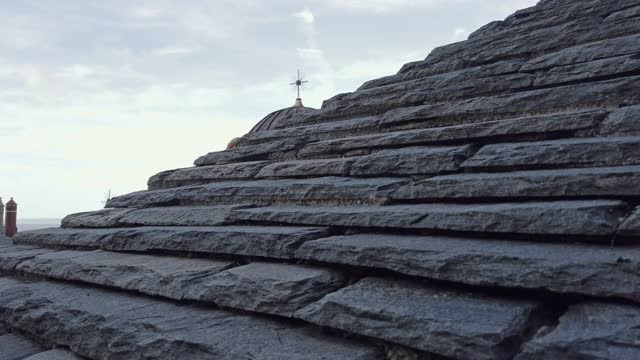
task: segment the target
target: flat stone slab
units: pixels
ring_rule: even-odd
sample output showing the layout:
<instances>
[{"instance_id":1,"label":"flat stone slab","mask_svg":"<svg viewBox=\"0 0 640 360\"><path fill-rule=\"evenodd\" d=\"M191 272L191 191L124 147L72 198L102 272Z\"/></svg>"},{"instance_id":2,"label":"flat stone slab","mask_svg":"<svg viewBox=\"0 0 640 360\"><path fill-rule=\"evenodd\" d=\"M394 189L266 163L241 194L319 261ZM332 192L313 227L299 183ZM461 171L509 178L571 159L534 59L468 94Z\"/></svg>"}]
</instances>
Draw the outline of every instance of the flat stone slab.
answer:
<instances>
[{"instance_id":1,"label":"flat stone slab","mask_svg":"<svg viewBox=\"0 0 640 360\"><path fill-rule=\"evenodd\" d=\"M531 289L548 291L562 294L571 293L592 296L622 298L640 302L640 274L636 271L640 266L640 248L602 245L539 243L517 241L482 239L469 239L439 236L407 236L388 234L360 234L348 236L338 236L305 242L296 253L296 257L318 262L390 270L403 274L478 286Z\"/></svg>"},{"instance_id":2,"label":"flat stone slab","mask_svg":"<svg viewBox=\"0 0 640 360\"><path fill-rule=\"evenodd\" d=\"M258 203L299 202L340 203L347 202L356 203L360 202L379 203L386 201L388 194L407 181L406 180L389 178L363 179L358 179L338 177L321 177L323 178L266 180L225 182L163 190L137 192L117 197L110 200L106 206L116 208L161 206L174 205L212 205Z\"/></svg>"},{"instance_id":3,"label":"flat stone slab","mask_svg":"<svg viewBox=\"0 0 640 360\"><path fill-rule=\"evenodd\" d=\"M219 206L173 206L153 208L135 209L113 209L69 215L63 220L63 227L68 228L98 228L121 227L148 226L220 226L226 224L226 219L232 210L252 207L252 205L223 205Z\"/></svg>"},{"instance_id":4,"label":"flat stone slab","mask_svg":"<svg viewBox=\"0 0 640 360\"><path fill-rule=\"evenodd\" d=\"M636 34L628 36L618 37L571 47L537 57L528 61L522 66L521 71L530 72L547 69L556 68L560 68L571 65L590 62L595 60L633 54L640 52L640 35Z\"/></svg>"},{"instance_id":5,"label":"flat stone slab","mask_svg":"<svg viewBox=\"0 0 640 360\"><path fill-rule=\"evenodd\" d=\"M625 221L621 226L618 235L626 237L631 237L640 236L640 207L637 207Z\"/></svg>"},{"instance_id":6,"label":"flat stone slab","mask_svg":"<svg viewBox=\"0 0 640 360\"><path fill-rule=\"evenodd\" d=\"M339 272L308 266L257 262L246 265L232 268L202 281L199 285L192 284L180 290L185 298L190 298L207 302L212 302L220 306L240 309L289 317L293 316L294 312L344 285L346 279Z\"/></svg>"},{"instance_id":7,"label":"flat stone slab","mask_svg":"<svg viewBox=\"0 0 640 360\"><path fill-rule=\"evenodd\" d=\"M257 263L236 267L230 261L148 255L135 255L97 250L89 252L85 251L64 251L38 256L22 263L17 267L16 271L65 280L76 281L134 291L155 296L161 296L176 300L190 300L249 311L272 314L290 317L294 312L342 286L344 282L342 275L334 271L307 266L267 263Z\"/></svg>"},{"instance_id":8,"label":"flat stone slab","mask_svg":"<svg viewBox=\"0 0 640 360\"><path fill-rule=\"evenodd\" d=\"M537 307L536 303L480 296L467 293L433 289L403 281L372 278L365 278L357 283L327 296L321 300L299 311L295 316L317 324L380 339L451 358L462 359L506 359L513 355L517 349L512 348L507 340L523 334L526 330L530 315Z\"/></svg>"},{"instance_id":9,"label":"flat stone slab","mask_svg":"<svg viewBox=\"0 0 640 360\"><path fill-rule=\"evenodd\" d=\"M356 159L354 158L338 158L336 159L302 160L277 162L263 168L257 176L257 178L294 177L329 176L348 176L352 165Z\"/></svg>"},{"instance_id":10,"label":"flat stone slab","mask_svg":"<svg viewBox=\"0 0 640 360\"><path fill-rule=\"evenodd\" d=\"M335 122L321 123L314 125L295 127L284 128L272 130L261 131L244 135L243 140L250 144L262 142L270 140L286 138L302 138L306 143L321 140L328 137L343 136L347 136L356 132L376 127L380 119L377 115L372 117L360 118Z\"/></svg>"},{"instance_id":11,"label":"flat stone slab","mask_svg":"<svg viewBox=\"0 0 640 360\"><path fill-rule=\"evenodd\" d=\"M434 124L441 124L449 122L467 123L516 117L539 113L542 108L546 112L558 112L569 108L573 109L578 108L584 109L608 106L618 106L621 99L638 99L637 89L640 83L640 76L626 78L572 85L487 97L481 97L451 102L394 109L384 113L380 126L392 126L411 123ZM609 95L615 93L615 97Z\"/></svg>"},{"instance_id":12,"label":"flat stone slab","mask_svg":"<svg viewBox=\"0 0 640 360\"><path fill-rule=\"evenodd\" d=\"M224 225L228 216L233 210L252 207L252 205L229 205L225 206L195 206L173 207L148 208L129 212L120 219L120 222L129 226L217 226Z\"/></svg>"},{"instance_id":13,"label":"flat stone slab","mask_svg":"<svg viewBox=\"0 0 640 360\"><path fill-rule=\"evenodd\" d=\"M18 243L42 246L67 247L86 249L101 249L115 251L147 252L152 251L175 252L189 252L276 258L291 258L294 252L303 242L329 236L330 232L327 228L309 227L227 226L223 227L147 227L124 229L46 229L19 233L16 239Z\"/></svg>"},{"instance_id":14,"label":"flat stone slab","mask_svg":"<svg viewBox=\"0 0 640 360\"><path fill-rule=\"evenodd\" d=\"M439 144L457 141L471 141L480 140L487 141L495 139L512 138L516 139L520 136L539 134L549 136L562 132L582 130L595 128L607 113L603 111L582 111L573 113L564 113L476 123L433 128L391 132L330 140L309 144L299 151L299 157L311 157L332 154L339 154L353 150L407 145L428 144Z\"/></svg>"},{"instance_id":15,"label":"flat stone slab","mask_svg":"<svg viewBox=\"0 0 640 360\"><path fill-rule=\"evenodd\" d=\"M519 198L563 198L592 196L596 197L617 196L637 196L640 192L640 166L623 166L617 167L521 171L494 173L473 173L438 176L410 183L402 187L391 195L391 199L404 200L455 199L491 198L512 200Z\"/></svg>"},{"instance_id":16,"label":"flat stone slab","mask_svg":"<svg viewBox=\"0 0 640 360\"><path fill-rule=\"evenodd\" d=\"M350 175L355 176L413 175L424 174L438 174L457 171L461 163L472 155L475 151L474 146L461 146L457 147L410 147L399 149L388 149L379 151L367 156L357 158L351 168Z\"/></svg>"},{"instance_id":17,"label":"flat stone slab","mask_svg":"<svg viewBox=\"0 0 640 360\"><path fill-rule=\"evenodd\" d=\"M248 146L240 146L229 150L212 152L202 156L194 161L194 165L198 166L221 165L235 163L261 161L268 159L270 155L294 150L304 145L305 139L301 138L286 138L272 141L255 144Z\"/></svg>"},{"instance_id":18,"label":"flat stone slab","mask_svg":"<svg viewBox=\"0 0 640 360\"><path fill-rule=\"evenodd\" d=\"M608 136L640 136L640 106L631 106L618 109L611 114L602 124L600 130L600 134Z\"/></svg>"},{"instance_id":19,"label":"flat stone slab","mask_svg":"<svg viewBox=\"0 0 640 360\"><path fill-rule=\"evenodd\" d=\"M250 221L308 225L362 227L419 229L464 232L525 234L538 235L577 235L602 237L614 235L626 214L628 207L626 203L618 201L596 200L598 201L569 201L487 204L438 204L365 207L318 207L286 206L236 210L231 213L231 218L240 221Z\"/></svg>"},{"instance_id":20,"label":"flat stone slab","mask_svg":"<svg viewBox=\"0 0 640 360\"><path fill-rule=\"evenodd\" d=\"M35 354L40 353L46 350L36 343L26 338L17 335L9 334L0 336L0 353L2 360L21 360Z\"/></svg>"},{"instance_id":21,"label":"flat stone slab","mask_svg":"<svg viewBox=\"0 0 640 360\"><path fill-rule=\"evenodd\" d=\"M191 285L229 268L235 264L231 261L149 255L138 255L97 250L98 251L61 251L40 255L22 262L16 267L16 271L67 280L79 281L141 292L152 295L159 295L180 300L180 289Z\"/></svg>"},{"instance_id":22,"label":"flat stone slab","mask_svg":"<svg viewBox=\"0 0 640 360\"><path fill-rule=\"evenodd\" d=\"M23 360L81 360L85 359L76 355L69 351L61 349L54 349L37 354L29 357Z\"/></svg>"},{"instance_id":23,"label":"flat stone slab","mask_svg":"<svg viewBox=\"0 0 640 360\"><path fill-rule=\"evenodd\" d=\"M17 245L6 246L0 247L0 270L5 271L13 271L17 265L24 261L39 255L55 252L55 250L39 248L31 246Z\"/></svg>"},{"instance_id":24,"label":"flat stone slab","mask_svg":"<svg viewBox=\"0 0 640 360\"><path fill-rule=\"evenodd\" d=\"M61 226L65 228L104 228L122 226L120 222L123 216L134 210L131 209L119 209L112 208L95 211L78 213L68 215L64 218L62 220Z\"/></svg>"},{"instance_id":25,"label":"flat stone slab","mask_svg":"<svg viewBox=\"0 0 640 360\"><path fill-rule=\"evenodd\" d=\"M640 334L640 308L633 306L592 302L588 302L572 306L560 319L558 326L543 332L525 344L523 352L515 359L520 360L547 359L572 359L599 360L608 359L613 360L626 359L630 360L640 358L640 348L639 344Z\"/></svg>"},{"instance_id":26,"label":"flat stone slab","mask_svg":"<svg viewBox=\"0 0 640 360\"><path fill-rule=\"evenodd\" d=\"M461 165L463 168L476 170L489 169L568 167L586 167L628 165L640 164L640 137L621 137L617 138L599 138L567 139L547 141L488 145L480 149L476 154Z\"/></svg>"},{"instance_id":27,"label":"flat stone slab","mask_svg":"<svg viewBox=\"0 0 640 360\"><path fill-rule=\"evenodd\" d=\"M204 184L217 181L230 180L242 180L254 178L262 168L270 163L266 161L259 161L255 162L245 162L233 164L196 167L179 169L154 175L148 182L149 190L173 188L183 186Z\"/></svg>"},{"instance_id":28,"label":"flat stone slab","mask_svg":"<svg viewBox=\"0 0 640 360\"><path fill-rule=\"evenodd\" d=\"M60 345L67 346L75 353L92 358L114 357L125 359L151 358L156 359L227 359L252 358L256 359L295 360L327 359L327 353L334 359L378 360L380 355L373 348L336 337L331 337L307 328L266 319L231 313L223 310L178 305L146 297L133 296L128 294L64 284L42 282L26 283L8 278L0 278L0 319L19 329L36 333L42 338Z\"/></svg>"}]
</instances>

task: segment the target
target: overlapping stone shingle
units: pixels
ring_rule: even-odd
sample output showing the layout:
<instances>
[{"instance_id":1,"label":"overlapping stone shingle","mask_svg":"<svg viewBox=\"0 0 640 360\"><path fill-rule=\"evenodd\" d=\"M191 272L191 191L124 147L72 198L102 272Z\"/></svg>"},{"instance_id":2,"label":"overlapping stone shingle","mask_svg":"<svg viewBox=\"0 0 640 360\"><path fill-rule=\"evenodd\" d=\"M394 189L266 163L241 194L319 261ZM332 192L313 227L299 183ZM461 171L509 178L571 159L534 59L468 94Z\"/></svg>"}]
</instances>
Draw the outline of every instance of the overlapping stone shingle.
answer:
<instances>
[{"instance_id":1,"label":"overlapping stone shingle","mask_svg":"<svg viewBox=\"0 0 640 360\"><path fill-rule=\"evenodd\" d=\"M315 227L224 226L226 227L147 227L120 229L48 229L19 233L14 240L20 244L27 244L48 247L61 247L79 249L100 249L116 251L147 252L167 252L180 253L189 252L279 258L290 258L301 243L330 235L330 229Z\"/></svg>"},{"instance_id":2,"label":"overlapping stone shingle","mask_svg":"<svg viewBox=\"0 0 640 360\"><path fill-rule=\"evenodd\" d=\"M13 327L38 334L58 344L67 346L77 354L93 358L114 357L118 358L191 359L232 359L245 358L289 360L327 359L327 353L334 359L359 360L379 359L379 353L373 348L334 337L329 337L299 326L283 324L275 321L236 314L221 310L178 305L153 299L80 286L47 282L26 283L8 278L0 278L0 315Z\"/></svg>"},{"instance_id":3,"label":"overlapping stone shingle","mask_svg":"<svg viewBox=\"0 0 640 360\"><path fill-rule=\"evenodd\" d=\"M494 169L532 168L577 167L592 167L626 165L640 165L640 137L612 137L605 138L569 139L535 142L488 145L480 149L476 154L461 165L464 168L477 170Z\"/></svg>"},{"instance_id":4,"label":"overlapping stone shingle","mask_svg":"<svg viewBox=\"0 0 640 360\"><path fill-rule=\"evenodd\" d=\"M584 168L503 172L491 173L470 173L439 176L413 182L402 187L391 195L392 199L402 200L465 199L469 201L479 199L552 198L613 197L634 196L640 192L640 166L623 166L620 167Z\"/></svg>"},{"instance_id":5,"label":"overlapping stone shingle","mask_svg":"<svg viewBox=\"0 0 640 360\"><path fill-rule=\"evenodd\" d=\"M99 251L62 251L34 256L27 259L15 255L18 264L15 268L17 272L65 280L74 281L140 292L145 294L165 297L176 300L190 300L243 310L286 316L291 316L295 311L344 285L344 278L342 274L331 270L298 265L263 263L257 262L242 266L236 266L232 261L173 257L150 255L136 255L97 250Z\"/></svg>"},{"instance_id":6,"label":"overlapping stone shingle","mask_svg":"<svg viewBox=\"0 0 640 360\"><path fill-rule=\"evenodd\" d=\"M360 234L348 236L338 236L305 242L296 253L296 257L323 263L384 269L404 274L470 285L537 290L542 289L556 293L572 293L603 297L616 297L640 302L640 274L636 271L640 266L640 249L635 247L623 247L611 248L607 245L541 243L477 238L460 238L440 236L416 236L389 234Z\"/></svg>"},{"instance_id":7,"label":"overlapping stone shingle","mask_svg":"<svg viewBox=\"0 0 640 360\"><path fill-rule=\"evenodd\" d=\"M640 347L637 342L640 337L640 308L633 306L618 305L594 302L574 305L560 318L558 326L541 333L525 345L522 354L516 357L517 360L550 359L637 359L640 355Z\"/></svg>"},{"instance_id":8,"label":"overlapping stone shingle","mask_svg":"<svg viewBox=\"0 0 640 360\"><path fill-rule=\"evenodd\" d=\"M308 225L414 229L466 232L526 234L531 235L578 235L598 237L606 237L614 235L627 212L628 206L624 202L599 200L597 201L568 201L469 205L453 204L404 205L368 207L333 207L285 206L235 210L229 215L233 220Z\"/></svg>"},{"instance_id":9,"label":"overlapping stone shingle","mask_svg":"<svg viewBox=\"0 0 640 360\"><path fill-rule=\"evenodd\" d=\"M365 278L356 284L329 295L297 313L297 317L325 326L332 327L405 345L431 353L458 359L507 359L517 351L517 345L509 341L513 338L525 335L529 318L538 305L533 302L484 297L462 292L433 289L416 284L399 281L371 278Z\"/></svg>"},{"instance_id":10,"label":"overlapping stone shingle","mask_svg":"<svg viewBox=\"0 0 640 360\"><path fill-rule=\"evenodd\" d=\"M387 199L388 194L406 181L402 179L386 178L362 179L330 177L302 179L264 180L215 183L206 185L192 186L163 190L137 192L113 198L107 203L108 207L120 208L125 207L142 207L176 205L210 205L270 202L363 202L383 202Z\"/></svg>"}]
</instances>

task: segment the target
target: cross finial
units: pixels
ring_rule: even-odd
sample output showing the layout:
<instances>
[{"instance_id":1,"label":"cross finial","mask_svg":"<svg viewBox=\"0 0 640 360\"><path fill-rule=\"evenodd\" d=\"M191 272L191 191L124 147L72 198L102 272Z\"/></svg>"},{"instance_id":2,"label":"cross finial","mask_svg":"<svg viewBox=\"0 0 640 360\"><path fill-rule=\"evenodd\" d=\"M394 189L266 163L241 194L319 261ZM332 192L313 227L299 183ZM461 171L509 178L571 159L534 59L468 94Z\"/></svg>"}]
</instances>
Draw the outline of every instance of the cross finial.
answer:
<instances>
[{"instance_id":1,"label":"cross finial","mask_svg":"<svg viewBox=\"0 0 640 360\"><path fill-rule=\"evenodd\" d=\"M292 86L296 86L297 88L297 99L300 99L300 91L301 87L305 87L303 86L309 82L304 78L304 77L298 68L297 72L297 76L295 81L289 84Z\"/></svg>"}]
</instances>

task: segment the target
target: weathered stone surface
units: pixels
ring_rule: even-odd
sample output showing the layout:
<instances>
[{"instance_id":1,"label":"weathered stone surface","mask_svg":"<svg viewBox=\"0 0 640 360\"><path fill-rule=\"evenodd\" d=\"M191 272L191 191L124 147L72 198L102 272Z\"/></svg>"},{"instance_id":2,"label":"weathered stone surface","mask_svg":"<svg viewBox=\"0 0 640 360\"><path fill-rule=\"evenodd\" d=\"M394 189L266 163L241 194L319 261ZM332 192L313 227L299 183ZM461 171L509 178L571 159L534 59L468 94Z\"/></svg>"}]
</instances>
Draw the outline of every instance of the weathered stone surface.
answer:
<instances>
[{"instance_id":1,"label":"weathered stone surface","mask_svg":"<svg viewBox=\"0 0 640 360\"><path fill-rule=\"evenodd\" d=\"M115 209L105 209L97 211L77 213L75 214L71 214L63 218L61 227L65 228L100 228L121 226L120 221L123 216L132 211L132 209Z\"/></svg>"},{"instance_id":2,"label":"weathered stone surface","mask_svg":"<svg viewBox=\"0 0 640 360\"><path fill-rule=\"evenodd\" d=\"M571 244L535 243L516 241L481 239L468 239L438 236L407 236L388 234L360 234L349 236L339 236L305 242L296 253L296 257L326 263L391 270L404 274L471 285L512 288L539 289L559 293L572 293L593 296L624 298L640 303L640 249L633 247L617 247L612 249L608 246Z\"/></svg>"},{"instance_id":3,"label":"weathered stone surface","mask_svg":"<svg viewBox=\"0 0 640 360\"><path fill-rule=\"evenodd\" d=\"M11 329L5 323L1 322L0 323L0 335L5 335L11 333Z\"/></svg>"},{"instance_id":4,"label":"weathered stone surface","mask_svg":"<svg viewBox=\"0 0 640 360\"><path fill-rule=\"evenodd\" d=\"M245 358L282 360L339 359L378 359L378 353L370 348L335 337L329 337L308 329L269 320L234 314L221 310L176 305L158 300L108 291L54 283L37 282L28 284L8 278L0 278L0 318L15 328L32 331L52 342L69 347L74 353L93 358L136 359L234 359Z\"/></svg>"},{"instance_id":5,"label":"weathered stone surface","mask_svg":"<svg viewBox=\"0 0 640 360\"><path fill-rule=\"evenodd\" d=\"M337 272L313 267L283 264L257 263L231 268L233 263L229 261L117 253L98 250L90 252L84 251L64 251L35 257L20 264L16 270L25 273L106 286L170 298L176 300L188 300L212 303L219 306L284 316L290 316L300 308L339 288L343 283L342 276Z\"/></svg>"},{"instance_id":6,"label":"weathered stone surface","mask_svg":"<svg viewBox=\"0 0 640 360\"><path fill-rule=\"evenodd\" d=\"M465 141L482 141L499 140L505 138L516 139L520 136L535 135L552 136L567 132L595 128L607 113L603 111L585 111L572 113L563 113L539 116L452 126L392 132L331 140L309 144L299 151L299 157L311 157L330 154L340 154L351 150L405 145L428 144L438 144Z\"/></svg>"},{"instance_id":7,"label":"weathered stone surface","mask_svg":"<svg viewBox=\"0 0 640 360\"><path fill-rule=\"evenodd\" d=\"M167 252L190 252L278 258L292 258L294 252L303 242L328 236L330 232L327 228L307 227L227 226L223 227L151 227L116 229L46 229L19 233L16 240L18 243L48 246L140 252L160 251Z\"/></svg>"},{"instance_id":8,"label":"weathered stone surface","mask_svg":"<svg viewBox=\"0 0 640 360\"><path fill-rule=\"evenodd\" d=\"M352 165L356 159L354 158L338 158L334 159L302 160L293 161L279 162L264 167L257 176L259 178L291 177L335 176L348 176Z\"/></svg>"},{"instance_id":9,"label":"weathered stone surface","mask_svg":"<svg viewBox=\"0 0 640 360\"><path fill-rule=\"evenodd\" d=\"M509 16L503 21L494 21L474 32L468 37L471 39L482 37L493 36L500 34L509 36L511 32L515 31L519 34L525 31L530 31L560 24L564 24L576 19L585 17L592 13L594 8L598 2L597 0L568 1L564 0L559 1L555 0L540 0L537 5L522 9Z\"/></svg>"},{"instance_id":10,"label":"weathered stone surface","mask_svg":"<svg viewBox=\"0 0 640 360\"><path fill-rule=\"evenodd\" d=\"M37 354L29 357L23 360L81 360L84 359L76 355L69 351L61 349L54 349Z\"/></svg>"},{"instance_id":11,"label":"weathered stone surface","mask_svg":"<svg viewBox=\"0 0 640 360\"><path fill-rule=\"evenodd\" d=\"M602 44L598 47L585 45L579 47L566 49L539 59L533 59L518 72L484 77L469 76L473 71L460 71L409 80L389 85L366 89L362 89L343 97L323 108L321 113L317 115L323 117L374 114L380 113L394 108L437 103L473 97L496 95L504 93L526 90L536 87L554 86L571 83L590 81L636 73L640 68L640 61L635 56L640 50L636 44L631 44L640 38L637 34L629 38L609 44ZM535 74L521 73L524 71L535 72ZM578 62L568 62L572 58Z\"/></svg>"},{"instance_id":12,"label":"weathered stone surface","mask_svg":"<svg viewBox=\"0 0 640 360\"><path fill-rule=\"evenodd\" d=\"M625 221L620 228L619 235L623 236L630 237L640 236L640 207L638 207Z\"/></svg>"},{"instance_id":13,"label":"weathered stone surface","mask_svg":"<svg viewBox=\"0 0 640 360\"><path fill-rule=\"evenodd\" d=\"M236 210L231 213L231 218L237 220L313 225L387 228L423 229L448 231L553 235L578 235L602 237L614 235L627 211L628 206L624 202L616 201L599 200L595 201L571 201L464 205L460 204L440 204L363 207L306 207L286 206Z\"/></svg>"},{"instance_id":14,"label":"weathered stone surface","mask_svg":"<svg viewBox=\"0 0 640 360\"><path fill-rule=\"evenodd\" d=\"M45 351L43 347L28 339L17 335L10 334L0 336L0 355L3 360L21 360L38 353Z\"/></svg>"},{"instance_id":15,"label":"weathered stone surface","mask_svg":"<svg viewBox=\"0 0 640 360\"><path fill-rule=\"evenodd\" d=\"M640 137L620 137L618 138L600 138L568 139L521 143L513 143L489 145L482 148L472 157L464 162L461 167L468 169L480 170L488 169L538 168L561 167L582 167L628 165L640 164Z\"/></svg>"},{"instance_id":16,"label":"weathered stone surface","mask_svg":"<svg viewBox=\"0 0 640 360\"><path fill-rule=\"evenodd\" d=\"M640 136L640 106L633 106L621 108L613 112L602 124L600 131L601 135L614 136Z\"/></svg>"},{"instance_id":17,"label":"weathered stone surface","mask_svg":"<svg viewBox=\"0 0 640 360\"><path fill-rule=\"evenodd\" d=\"M329 293L335 291L344 284L344 278L340 273L330 270L307 266L257 262L243 266L232 268L203 280L198 286L190 284L181 290L184 297L215 303L220 306L291 317L294 312Z\"/></svg>"},{"instance_id":18,"label":"weathered stone surface","mask_svg":"<svg viewBox=\"0 0 640 360\"><path fill-rule=\"evenodd\" d=\"M137 192L117 197L110 200L106 206L117 208L176 205L209 205L257 203L275 203L318 202L322 203L359 202L381 203L387 200L388 194L407 181L402 179L379 178L375 179L358 179L334 177L322 177L324 178L268 180L225 182L163 190Z\"/></svg>"},{"instance_id":19,"label":"weathered stone surface","mask_svg":"<svg viewBox=\"0 0 640 360\"><path fill-rule=\"evenodd\" d=\"M554 68L538 76L533 83L533 87L539 87L550 86L569 83L589 81L611 77L617 77L632 73L637 73L640 69L640 59L636 54L616 57L597 60L585 63L570 65L558 68Z\"/></svg>"},{"instance_id":20,"label":"weathered stone surface","mask_svg":"<svg viewBox=\"0 0 640 360\"><path fill-rule=\"evenodd\" d=\"M332 103L330 107L324 107L317 116L322 118L373 115L379 114L391 109L404 106L410 106L436 103L480 96L488 96L530 88L534 83L535 75L515 73L482 78L463 78L454 74L448 73L376 88L357 91L342 98L337 102Z\"/></svg>"},{"instance_id":21,"label":"weathered stone surface","mask_svg":"<svg viewBox=\"0 0 640 360\"><path fill-rule=\"evenodd\" d=\"M229 150L216 152L212 152L202 156L195 160L194 165L199 166L216 165L220 165L232 163L267 160L270 154L283 152L293 150L301 146L305 142L305 138L286 138L284 139L256 144L249 146L242 146Z\"/></svg>"},{"instance_id":22,"label":"weathered stone surface","mask_svg":"<svg viewBox=\"0 0 640 360\"><path fill-rule=\"evenodd\" d=\"M507 339L520 336L525 332L530 314L536 307L536 303L485 297L464 293L432 289L408 282L371 278L365 278L356 284L329 295L317 302L299 311L296 316L311 322L412 347L421 350L458 359L507 359L516 351Z\"/></svg>"},{"instance_id":23,"label":"weathered stone surface","mask_svg":"<svg viewBox=\"0 0 640 360\"><path fill-rule=\"evenodd\" d=\"M224 225L228 216L232 210L252 207L252 205L227 205L225 206L193 206L171 207L148 208L133 211L126 214L120 219L120 224L128 226L215 226Z\"/></svg>"},{"instance_id":24,"label":"weathered stone surface","mask_svg":"<svg viewBox=\"0 0 640 360\"><path fill-rule=\"evenodd\" d=\"M512 172L444 175L418 181L405 185L391 195L392 199L404 200L451 199L482 199L489 198L504 199L527 198L560 198L594 196L637 196L640 192L640 166L625 166L621 167L591 168L582 168L551 170L517 171Z\"/></svg>"},{"instance_id":25,"label":"weathered stone surface","mask_svg":"<svg viewBox=\"0 0 640 360\"><path fill-rule=\"evenodd\" d=\"M347 136L356 132L370 131L377 126L380 119L379 115L374 117L359 118L335 122L321 123L313 125L278 129L258 132L245 135L243 139L247 144L264 142L269 140L294 137L298 138L302 138L307 142L319 141L327 137L332 137Z\"/></svg>"},{"instance_id":26,"label":"weathered stone surface","mask_svg":"<svg viewBox=\"0 0 640 360\"><path fill-rule=\"evenodd\" d=\"M149 190L164 189L183 186L204 184L216 181L252 179L264 166L270 163L262 160L255 162L245 162L233 164L207 166L179 169L172 171L169 173L163 172L150 178L148 182Z\"/></svg>"},{"instance_id":27,"label":"weathered stone surface","mask_svg":"<svg viewBox=\"0 0 640 360\"><path fill-rule=\"evenodd\" d=\"M178 170L179 169L174 169L176 170L168 170L162 171L150 177L147 182L149 189L154 189L160 187L164 179L168 176L174 172Z\"/></svg>"},{"instance_id":28,"label":"weathered stone surface","mask_svg":"<svg viewBox=\"0 0 640 360\"><path fill-rule=\"evenodd\" d=\"M475 153L475 147L466 145L468 146L450 147L410 147L399 149L392 149L382 150L370 155L357 158L351 169L350 174L353 176L373 176L396 175L437 174L457 171L461 163Z\"/></svg>"},{"instance_id":29,"label":"weathered stone surface","mask_svg":"<svg viewBox=\"0 0 640 360\"><path fill-rule=\"evenodd\" d=\"M603 107L615 107L626 104L630 105L640 103L640 96L637 91L640 81L640 76L583 84L570 85L490 97L483 97L453 102L396 109L389 111L382 116L381 125L388 126L411 122L425 122L437 124L451 122L463 123L478 122L476 119L488 120L530 115L534 114L563 111L567 109Z\"/></svg>"},{"instance_id":30,"label":"weathered stone surface","mask_svg":"<svg viewBox=\"0 0 640 360\"><path fill-rule=\"evenodd\" d=\"M640 6L635 6L618 11L612 13L604 19L605 22L612 22L629 19L631 18L640 17Z\"/></svg>"},{"instance_id":31,"label":"weathered stone surface","mask_svg":"<svg viewBox=\"0 0 640 360\"><path fill-rule=\"evenodd\" d=\"M421 67L434 67L443 71L462 67L466 64L481 64L499 61L505 59L530 56L530 54L543 54L582 44L638 33L640 29L640 25L632 19L623 19L622 20L602 23L602 13L595 15L599 10L593 10L594 17L583 17L578 20L540 28L533 31L527 28L509 29L491 36L478 37L468 41L445 46L434 49L424 61L405 65L399 72L406 72ZM625 6L617 2L608 1L598 3L608 12L615 11L614 6ZM593 2L585 1L585 5L589 6Z\"/></svg>"},{"instance_id":32,"label":"weathered stone surface","mask_svg":"<svg viewBox=\"0 0 640 360\"><path fill-rule=\"evenodd\" d=\"M237 209L252 207L252 205L223 205L219 206L174 206L138 209L123 211L123 209L116 209L102 210L91 213L84 213L66 216L64 224L64 228L94 228L117 227L148 226L217 226L226 224L226 218L232 210ZM115 216L116 212L119 216Z\"/></svg>"},{"instance_id":33,"label":"weathered stone surface","mask_svg":"<svg viewBox=\"0 0 640 360\"><path fill-rule=\"evenodd\" d=\"M20 272L41 275L64 280L79 281L140 292L152 295L158 295L180 300L182 289L192 286L202 286L202 281L232 266L233 262L229 261L162 256L138 255L110 252L98 250L96 251L60 251L33 257L17 266L16 270Z\"/></svg>"},{"instance_id":34,"label":"weathered stone surface","mask_svg":"<svg viewBox=\"0 0 640 360\"><path fill-rule=\"evenodd\" d=\"M564 66L584 63L609 58L635 54L640 52L640 35L636 34L633 35L604 40L567 48L559 51L537 57L526 62L519 71L532 72L539 70L554 68L559 68Z\"/></svg>"},{"instance_id":35,"label":"weathered stone surface","mask_svg":"<svg viewBox=\"0 0 640 360\"><path fill-rule=\"evenodd\" d=\"M0 270L5 272L14 270L17 265L24 261L39 255L50 253L55 251L55 250L39 248L31 246L20 246L10 245L12 246L0 247Z\"/></svg>"},{"instance_id":36,"label":"weathered stone surface","mask_svg":"<svg viewBox=\"0 0 640 360\"><path fill-rule=\"evenodd\" d=\"M640 347L637 342L640 337L640 307L600 303L584 303L570 307L567 313L560 318L560 323L556 328L541 333L529 342L525 344L523 353L515 359L519 360L547 359L618 360L622 359L629 360L640 358Z\"/></svg>"}]
</instances>

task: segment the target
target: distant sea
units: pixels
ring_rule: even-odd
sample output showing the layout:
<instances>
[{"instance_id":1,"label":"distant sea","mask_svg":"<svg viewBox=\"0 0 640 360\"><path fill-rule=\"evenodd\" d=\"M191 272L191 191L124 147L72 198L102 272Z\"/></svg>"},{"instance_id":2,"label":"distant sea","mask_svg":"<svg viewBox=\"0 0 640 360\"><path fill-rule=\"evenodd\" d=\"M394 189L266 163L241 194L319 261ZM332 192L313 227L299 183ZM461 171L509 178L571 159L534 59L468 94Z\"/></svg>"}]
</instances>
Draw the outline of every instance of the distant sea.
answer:
<instances>
[{"instance_id":1,"label":"distant sea","mask_svg":"<svg viewBox=\"0 0 640 360\"><path fill-rule=\"evenodd\" d=\"M37 219L36 218L32 219L18 219L18 231L24 231L41 229L48 228L56 227L60 227L61 219L49 218L41 218Z\"/></svg>"}]
</instances>

